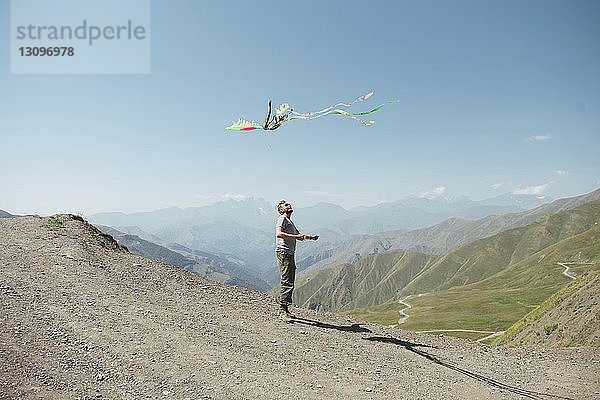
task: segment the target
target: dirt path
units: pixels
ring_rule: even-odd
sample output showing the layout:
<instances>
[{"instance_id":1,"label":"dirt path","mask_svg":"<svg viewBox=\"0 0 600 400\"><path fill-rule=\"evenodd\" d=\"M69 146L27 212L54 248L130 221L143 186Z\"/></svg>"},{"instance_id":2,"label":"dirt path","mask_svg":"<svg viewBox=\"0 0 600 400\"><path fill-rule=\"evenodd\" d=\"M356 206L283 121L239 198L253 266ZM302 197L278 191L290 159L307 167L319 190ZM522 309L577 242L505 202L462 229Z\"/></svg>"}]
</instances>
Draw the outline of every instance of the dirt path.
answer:
<instances>
[{"instance_id":1,"label":"dirt path","mask_svg":"<svg viewBox=\"0 0 600 400\"><path fill-rule=\"evenodd\" d=\"M416 333L427 333L446 332L463 332L484 333L493 333L495 332L491 331L473 330L467 329L438 329L434 330L431 330L419 331Z\"/></svg>"},{"instance_id":2,"label":"dirt path","mask_svg":"<svg viewBox=\"0 0 600 400\"><path fill-rule=\"evenodd\" d=\"M488 339L490 339L504 334L507 331L497 331L499 332L495 332L485 337L478 339L477 342L482 342Z\"/></svg>"},{"instance_id":3,"label":"dirt path","mask_svg":"<svg viewBox=\"0 0 600 400\"><path fill-rule=\"evenodd\" d=\"M398 325L403 324L409 317L409 316L405 311L412 308L412 306L405 302L412 296L409 296L411 295L407 296L403 299L398 301L398 303L403 305L406 307L398 311L401 316L398 321Z\"/></svg>"},{"instance_id":4,"label":"dirt path","mask_svg":"<svg viewBox=\"0 0 600 400\"><path fill-rule=\"evenodd\" d=\"M482 342L486 340L494 337L499 336L505 333L505 331L500 331L496 332L490 331L475 330L465 329L436 329L438 330L433 330L417 331L417 333L423 334L432 333L455 332L462 332L481 333L485 333L490 334L486 336L476 340L476 342Z\"/></svg>"},{"instance_id":5,"label":"dirt path","mask_svg":"<svg viewBox=\"0 0 600 400\"><path fill-rule=\"evenodd\" d=\"M402 324L409 318L409 314L406 313L406 310L410 309L413 307L405 301L412 297L414 297L414 295L408 295L403 299L398 301L398 303L403 305L406 307L400 310L399 309L400 318L397 323L398 325ZM423 295L418 293L417 297L421 297Z\"/></svg>"},{"instance_id":6,"label":"dirt path","mask_svg":"<svg viewBox=\"0 0 600 400\"><path fill-rule=\"evenodd\" d=\"M419 331L416 333L425 334L429 333L448 332L464 332L481 333L485 333L490 334L480 339L476 340L476 342L482 342L486 340L503 334L506 331L497 331L499 332L489 331L474 330L464 329L438 329L436 330L431 330ZM400 318L398 321L398 325L403 324L409 318L409 314L405 311L413 307L406 301L414 295L408 295L403 299L398 301L398 303L403 305L406 307L400 310L399 309ZM418 297L422 296L422 294L418 294Z\"/></svg>"},{"instance_id":7,"label":"dirt path","mask_svg":"<svg viewBox=\"0 0 600 400\"><path fill-rule=\"evenodd\" d=\"M50 225L47 219L23 218L0 220L0 398L47 399L286 399L404 399L427 398L464 399L517 399L598 398L600 383L600 352L595 348L544 349L491 347L460 339L427 335L358 322L333 314L294 309L299 318L289 325L276 319L276 301L261 293L215 283L162 263L118 251L109 239L98 235L88 224L65 217L64 222Z\"/></svg>"},{"instance_id":8,"label":"dirt path","mask_svg":"<svg viewBox=\"0 0 600 400\"><path fill-rule=\"evenodd\" d=\"M565 268L562 274L571 279L576 279L576 277L570 274L569 271L569 267L563 263L557 263L564 268Z\"/></svg>"}]
</instances>

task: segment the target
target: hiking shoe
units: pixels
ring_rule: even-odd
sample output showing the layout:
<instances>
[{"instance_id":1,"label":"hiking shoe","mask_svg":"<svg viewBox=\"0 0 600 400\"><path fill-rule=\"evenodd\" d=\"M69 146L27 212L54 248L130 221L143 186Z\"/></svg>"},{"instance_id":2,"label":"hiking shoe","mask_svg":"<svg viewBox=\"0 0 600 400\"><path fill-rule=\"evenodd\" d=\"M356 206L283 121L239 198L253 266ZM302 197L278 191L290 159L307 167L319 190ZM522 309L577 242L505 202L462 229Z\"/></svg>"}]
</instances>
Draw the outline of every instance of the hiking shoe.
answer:
<instances>
[{"instance_id":1,"label":"hiking shoe","mask_svg":"<svg viewBox=\"0 0 600 400\"><path fill-rule=\"evenodd\" d=\"M280 305L279 310L279 318L282 320L286 322L290 322L295 316L289 312L288 306L286 305Z\"/></svg>"},{"instance_id":2,"label":"hiking shoe","mask_svg":"<svg viewBox=\"0 0 600 400\"><path fill-rule=\"evenodd\" d=\"M293 318L293 315L288 312L290 311L282 310L279 313L279 317L282 321L287 322L291 322Z\"/></svg>"}]
</instances>

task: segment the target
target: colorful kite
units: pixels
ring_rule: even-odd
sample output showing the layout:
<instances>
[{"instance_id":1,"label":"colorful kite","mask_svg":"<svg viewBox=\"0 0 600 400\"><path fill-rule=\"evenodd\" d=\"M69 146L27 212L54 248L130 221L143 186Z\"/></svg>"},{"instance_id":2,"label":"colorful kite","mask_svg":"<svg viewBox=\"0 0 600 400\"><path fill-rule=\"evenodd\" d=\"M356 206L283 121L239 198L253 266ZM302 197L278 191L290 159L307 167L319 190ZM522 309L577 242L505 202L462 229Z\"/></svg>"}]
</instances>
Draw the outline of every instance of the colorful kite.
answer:
<instances>
[{"instance_id":1,"label":"colorful kite","mask_svg":"<svg viewBox=\"0 0 600 400\"><path fill-rule=\"evenodd\" d=\"M339 103L325 108L319 111L307 113L299 113L293 110L288 103L284 103L278 108L272 110L271 100L269 101L268 108L267 117L262 125L255 122L250 122L240 119L231 126L227 127L228 130L246 131L257 130L274 130L278 128L284 123L295 119L312 120L327 115L343 115L354 119L360 122L366 126L373 124L375 121L365 121L357 117L370 114L381 109L384 105L397 102L397 100L387 102L369 111L356 113L349 113L337 107L351 107L354 103L366 100L373 95L373 91L358 98L352 102L348 103Z\"/></svg>"}]
</instances>

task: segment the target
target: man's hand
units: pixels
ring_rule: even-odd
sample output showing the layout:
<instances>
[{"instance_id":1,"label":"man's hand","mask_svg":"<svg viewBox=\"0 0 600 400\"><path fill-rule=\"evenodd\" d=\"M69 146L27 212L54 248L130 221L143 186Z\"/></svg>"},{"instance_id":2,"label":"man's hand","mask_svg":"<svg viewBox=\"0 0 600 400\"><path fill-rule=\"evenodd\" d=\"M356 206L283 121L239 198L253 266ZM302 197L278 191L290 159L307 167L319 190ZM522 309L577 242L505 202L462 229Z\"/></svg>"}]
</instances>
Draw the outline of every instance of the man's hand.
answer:
<instances>
[{"instance_id":1,"label":"man's hand","mask_svg":"<svg viewBox=\"0 0 600 400\"><path fill-rule=\"evenodd\" d=\"M299 234L294 237L297 240L303 241L306 240L316 240L320 237L317 235L312 236L310 235L303 234Z\"/></svg>"}]
</instances>

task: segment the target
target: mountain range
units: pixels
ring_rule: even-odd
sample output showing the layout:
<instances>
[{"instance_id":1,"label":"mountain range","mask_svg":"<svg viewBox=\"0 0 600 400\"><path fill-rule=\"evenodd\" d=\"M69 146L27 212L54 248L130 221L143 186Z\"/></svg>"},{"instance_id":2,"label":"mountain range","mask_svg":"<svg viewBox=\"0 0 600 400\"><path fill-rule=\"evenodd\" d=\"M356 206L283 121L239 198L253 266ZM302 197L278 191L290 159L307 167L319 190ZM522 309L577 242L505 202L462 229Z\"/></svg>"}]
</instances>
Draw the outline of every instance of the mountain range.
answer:
<instances>
[{"instance_id":1,"label":"mountain range","mask_svg":"<svg viewBox=\"0 0 600 400\"><path fill-rule=\"evenodd\" d=\"M278 215L274 206L261 199L249 198L241 201L227 200L203 207L173 208L129 214L117 213L106 213L94 214L86 218L95 224L106 225L124 232L131 230L143 231L147 240L151 237L158 238L164 243L176 243L191 249L212 253L224 258L234 258L243 261L243 268L248 272L266 281L272 286L278 282L278 272L274 255L274 224ZM473 201L465 197L453 199L443 197L431 198L413 197L369 207L356 207L348 210L335 204L323 203L304 208L296 208L293 217L296 224L303 232L320 234L320 241L299 246L297 256L306 265L310 259L317 263L331 249L358 234L374 233L394 229L413 229L440 222L449 217L476 218L491 214L501 214L523 210L550 201L547 197L507 194L482 201Z\"/></svg>"},{"instance_id":2,"label":"mountain range","mask_svg":"<svg viewBox=\"0 0 600 400\"><path fill-rule=\"evenodd\" d=\"M15 215L11 214L6 211L2 210L0 210L0 218L10 218L17 217L17 215Z\"/></svg>"},{"instance_id":3,"label":"mountain range","mask_svg":"<svg viewBox=\"0 0 600 400\"><path fill-rule=\"evenodd\" d=\"M241 267L241 263L226 259L210 253L190 249L177 244L163 246L141 238L139 236L122 232L108 226L96 225L99 230L110 235L120 244L127 246L128 250L133 254L157 260L189 271L217 282L238 286L261 291L269 290L269 285L264 281L250 274Z\"/></svg>"},{"instance_id":4,"label":"mountain range","mask_svg":"<svg viewBox=\"0 0 600 400\"><path fill-rule=\"evenodd\" d=\"M384 232L370 235L358 235L337 245L329 246L304 257L299 256L297 263L300 272L298 276L306 276L328 267L343 263L353 263L366 256L393 250L415 251L430 254L445 254L469 243L492 235L505 230L526 225L543 216L570 209L600 198L600 189L584 195L561 199L525 211L496 215L491 215L475 220L452 217L434 225L412 230L408 230ZM513 196L501 196L495 200L509 200ZM513 200L525 199L519 197Z\"/></svg>"}]
</instances>

